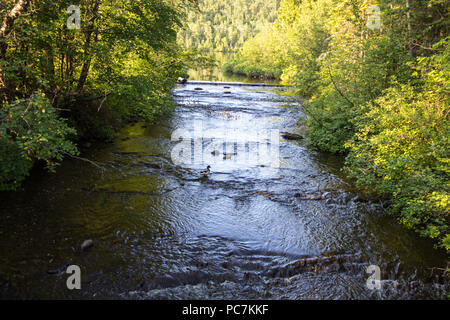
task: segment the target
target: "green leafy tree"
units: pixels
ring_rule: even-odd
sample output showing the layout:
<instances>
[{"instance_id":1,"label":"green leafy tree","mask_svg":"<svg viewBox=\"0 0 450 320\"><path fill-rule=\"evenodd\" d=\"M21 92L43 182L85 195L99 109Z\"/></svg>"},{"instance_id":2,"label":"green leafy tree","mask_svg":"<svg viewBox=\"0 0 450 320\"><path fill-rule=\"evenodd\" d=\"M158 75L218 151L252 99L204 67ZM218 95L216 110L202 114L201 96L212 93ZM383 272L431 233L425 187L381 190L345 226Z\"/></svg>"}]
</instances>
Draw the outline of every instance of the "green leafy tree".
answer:
<instances>
[{"instance_id":1,"label":"green leafy tree","mask_svg":"<svg viewBox=\"0 0 450 320\"><path fill-rule=\"evenodd\" d=\"M193 0L70 0L56 1L44 0L7 0L0 4L0 113L5 115L0 122L2 146L0 150L2 161L0 165L0 181L2 189L17 187L35 161L45 160L51 168L65 154L74 155L76 151L70 139L74 132L66 124L76 129L79 138L111 139L118 125L127 120L142 120L151 122L170 110L171 92L178 76L184 72L187 56L176 43L177 34L188 7L196 7L197 3ZM81 29L69 29L65 23L71 14L66 9L72 5L79 6L81 14ZM39 104L51 118L42 117L36 109ZM59 135L49 134L57 127ZM23 121L30 126L21 126ZM37 106L30 109L24 106Z\"/></svg>"},{"instance_id":2,"label":"green leafy tree","mask_svg":"<svg viewBox=\"0 0 450 320\"><path fill-rule=\"evenodd\" d=\"M245 43L237 57L227 65L228 70L254 77L270 75L295 86L298 94L308 99L304 106L311 146L326 151L346 155L346 171L360 187L382 198L392 198L393 204L390 211L397 216L400 222L424 235L440 241L440 245L450 250L448 185L449 163L449 100L448 2L439 0L434 1L416 0L405 1L325 0L282 0L276 22L271 27ZM380 9L380 29L371 29L366 26L370 18L369 5L377 5Z\"/></svg>"}]
</instances>

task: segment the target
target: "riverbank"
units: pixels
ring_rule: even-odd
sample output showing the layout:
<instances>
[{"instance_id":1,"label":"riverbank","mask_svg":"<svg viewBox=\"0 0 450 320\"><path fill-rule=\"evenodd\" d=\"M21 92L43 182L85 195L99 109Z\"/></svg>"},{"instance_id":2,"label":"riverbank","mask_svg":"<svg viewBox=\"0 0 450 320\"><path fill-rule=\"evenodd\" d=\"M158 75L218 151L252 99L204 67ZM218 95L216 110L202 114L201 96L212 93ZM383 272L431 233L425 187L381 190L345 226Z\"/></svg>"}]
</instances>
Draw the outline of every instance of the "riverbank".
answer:
<instances>
[{"instance_id":1,"label":"riverbank","mask_svg":"<svg viewBox=\"0 0 450 320\"><path fill-rule=\"evenodd\" d=\"M223 71L232 76L246 77L251 80L270 81L281 81L282 70L274 66L266 66L258 65L246 60L238 54L233 58L226 62L223 66Z\"/></svg>"},{"instance_id":2,"label":"riverbank","mask_svg":"<svg viewBox=\"0 0 450 320\"><path fill-rule=\"evenodd\" d=\"M393 200L389 211L401 224L434 241L439 246L450 252L449 139L449 50L448 19L441 19L448 10L448 4L441 0L430 6L422 2L412 6L407 2L394 7L389 1L381 1L375 6L367 7L366 1L341 2L332 0L306 1L282 0L275 23L244 44L237 57L229 63L228 70L252 76L265 75L273 76L295 86L298 95L306 99L304 109L308 119L302 123L307 125L311 144L323 151L344 155L346 159L345 172L359 188L380 198ZM371 24L376 20L378 25Z\"/></svg>"}]
</instances>

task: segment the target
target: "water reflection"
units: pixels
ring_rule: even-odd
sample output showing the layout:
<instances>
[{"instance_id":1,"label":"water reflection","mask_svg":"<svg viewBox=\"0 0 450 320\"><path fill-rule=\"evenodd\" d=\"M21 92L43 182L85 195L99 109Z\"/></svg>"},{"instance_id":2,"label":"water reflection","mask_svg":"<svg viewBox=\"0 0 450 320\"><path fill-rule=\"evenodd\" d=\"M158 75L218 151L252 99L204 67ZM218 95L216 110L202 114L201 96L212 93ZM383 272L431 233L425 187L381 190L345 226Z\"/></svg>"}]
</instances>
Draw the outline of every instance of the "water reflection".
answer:
<instances>
[{"instance_id":1,"label":"water reflection","mask_svg":"<svg viewBox=\"0 0 450 320\"><path fill-rule=\"evenodd\" d=\"M190 69L188 72L189 76L189 80L204 81L236 82L253 83L278 84L281 82L274 80L248 79L248 77L231 74L224 72L223 67L226 62L232 59L235 54L234 52L209 52L204 55L210 56L211 60L216 62L216 66L212 67L207 66L194 69Z\"/></svg>"}]
</instances>

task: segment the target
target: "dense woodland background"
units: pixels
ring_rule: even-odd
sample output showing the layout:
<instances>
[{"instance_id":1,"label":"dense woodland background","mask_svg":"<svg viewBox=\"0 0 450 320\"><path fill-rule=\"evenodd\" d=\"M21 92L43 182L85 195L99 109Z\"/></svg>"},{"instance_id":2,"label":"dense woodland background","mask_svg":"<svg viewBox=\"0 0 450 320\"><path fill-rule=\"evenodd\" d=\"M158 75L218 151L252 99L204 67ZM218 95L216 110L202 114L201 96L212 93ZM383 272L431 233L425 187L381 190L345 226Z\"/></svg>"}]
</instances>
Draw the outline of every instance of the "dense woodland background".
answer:
<instances>
[{"instance_id":1,"label":"dense woodland background","mask_svg":"<svg viewBox=\"0 0 450 320\"><path fill-rule=\"evenodd\" d=\"M83 139L111 139L119 126L130 120L154 121L170 110L172 89L178 76L184 73L192 61L203 61L199 51L237 51L236 56L225 64L226 71L254 78L276 78L295 87L295 94L307 100L304 106L307 118L298 121L307 127L310 146L324 151L343 155L346 160L345 173L363 190L377 198L391 201L390 211L404 225L435 241L441 247L450 250L449 209L450 130L449 125L449 4L443 0L283 0L279 1L243 0L193 0L76 0L64 1L36 0L5 0L0 5L0 190L13 190L18 188L34 164L45 162L51 171L64 156L77 156L77 142ZM66 27L67 9L72 4L80 6L82 13L81 30L70 30ZM368 29L367 21L374 18L368 11L370 4L380 7L381 29Z\"/></svg>"},{"instance_id":2,"label":"dense woodland background","mask_svg":"<svg viewBox=\"0 0 450 320\"><path fill-rule=\"evenodd\" d=\"M205 51L217 51L224 52L237 50L241 48L244 43L269 26L275 21L279 5L281 0L231 0L227 1L205 0L199 0L199 10L188 10L186 18L186 22L183 28L179 34L179 40L185 47Z\"/></svg>"}]
</instances>

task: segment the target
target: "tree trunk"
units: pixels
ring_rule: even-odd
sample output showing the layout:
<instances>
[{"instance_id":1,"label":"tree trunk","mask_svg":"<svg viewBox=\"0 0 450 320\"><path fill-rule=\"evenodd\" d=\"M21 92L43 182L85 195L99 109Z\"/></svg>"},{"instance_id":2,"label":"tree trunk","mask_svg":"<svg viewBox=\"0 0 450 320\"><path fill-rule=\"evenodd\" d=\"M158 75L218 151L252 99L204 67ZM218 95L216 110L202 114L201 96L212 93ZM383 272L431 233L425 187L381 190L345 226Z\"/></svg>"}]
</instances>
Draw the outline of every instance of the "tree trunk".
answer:
<instances>
[{"instance_id":1,"label":"tree trunk","mask_svg":"<svg viewBox=\"0 0 450 320\"><path fill-rule=\"evenodd\" d=\"M0 41L3 41L12 31L14 27L15 20L20 17L26 9L30 1L31 0L17 0L15 5L3 20L2 24L0 28Z\"/></svg>"},{"instance_id":2,"label":"tree trunk","mask_svg":"<svg viewBox=\"0 0 450 320\"><path fill-rule=\"evenodd\" d=\"M94 31L88 31L85 44L85 50L84 57L85 57L83 65L78 82L77 88L77 92L80 93L82 91L88 76L89 71L92 57L91 56L90 51L90 47L92 32Z\"/></svg>"},{"instance_id":3,"label":"tree trunk","mask_svg":"<svg viewBox=\"0 0 450 320\"><path fill-rule=\"evenodd\" d=\"M100 2L101 1L97 1L94 6L93 10L93 14L90 25L88 26L86 34L86 39L84 47L84 61L83 65L78 82L77 89L77 93L80 94L83 89L88 76L92 58L92 56L90 51L91 47L92 36L94 32L95 26L95 22L98 13ZM96 31L95 35L94 42L97 41L97 37L98 35Z\"/></svg>"},{"instance_id":4,"label":"tree trunk","mask_svg":"<svg viewBox=\"0 0 450 320\"><path fill-rule=\"evenodd\" d=\"M6 37L13 31L15 22L26 10L31 0L17 0L14 6L7 14L3 20L0 29L0 60L5 60L8 45ZM7 86L5 76L0 64L0 102L4 103L7 99Z\"/></svg>"},{"instance_id":5,"label":"tree trunk","mask_svg":"<svg viewBox=\"0 0 450 320\"><path fill-rule=\"evenodd\" d=\"M410 0L406 0L407 18L408 37L409 49L409 55L412 56L413 54L412 38L411 37L412 33L411 24L411 11L410 13L411 8L410 4Z\"/></svg>"}]
</instances>

